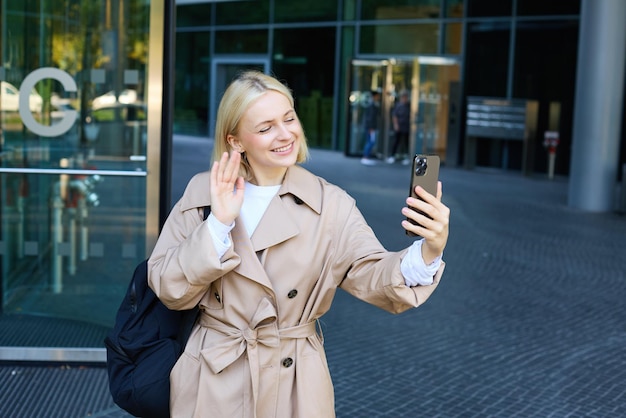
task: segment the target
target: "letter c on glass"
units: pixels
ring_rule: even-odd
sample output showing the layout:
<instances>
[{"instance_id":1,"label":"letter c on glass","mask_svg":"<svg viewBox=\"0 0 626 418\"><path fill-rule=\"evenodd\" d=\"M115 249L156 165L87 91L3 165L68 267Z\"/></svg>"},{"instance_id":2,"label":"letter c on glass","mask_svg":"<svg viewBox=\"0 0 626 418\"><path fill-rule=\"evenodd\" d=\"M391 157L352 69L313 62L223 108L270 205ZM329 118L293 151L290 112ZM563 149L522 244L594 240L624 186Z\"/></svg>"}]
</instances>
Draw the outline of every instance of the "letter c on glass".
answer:
<instances>
[{"instance_id":1,"label":"letter c on glass","mask_svg":"<svg viewBox=\"0 0 626 418\"><path fill-rule=\"evenodd\" d=\"M74 110L66 110L60 122L53 125L47 126L41 124L35 120L30 110L30 94L37 82L46 79L54 79L60 82L66 91L73 92L77 92L77 86L73 78L66 72L57 68L49 67L44 67L36 70L27 75L20 87L19 92L19 114L24 124L29 130L38 135L46 137L53 137L62 135L71 129L75 122L77 112Z\"/></svg>"}]
</instances>

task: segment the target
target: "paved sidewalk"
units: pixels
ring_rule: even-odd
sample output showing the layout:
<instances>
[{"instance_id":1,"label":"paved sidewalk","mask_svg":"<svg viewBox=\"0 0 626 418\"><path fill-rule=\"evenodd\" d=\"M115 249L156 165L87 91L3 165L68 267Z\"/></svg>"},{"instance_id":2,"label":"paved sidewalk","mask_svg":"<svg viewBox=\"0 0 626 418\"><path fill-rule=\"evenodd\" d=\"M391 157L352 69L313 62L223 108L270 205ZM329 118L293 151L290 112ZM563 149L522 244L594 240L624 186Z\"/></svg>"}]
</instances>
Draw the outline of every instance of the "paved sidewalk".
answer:
<instances>
[{"instance_id":1,"label":"paved sidewalk","mask_svg":"<svg viewBox=\"0 0 626 418\"><path fill-rule=\"evenodd\" d=\"M335 385L337 417L618 417L626 415L626 215L586 213L567 208L567 179L548 180L542 176L529 178L515 172L481 169L471 171L443 166L444 202L452 209L450 240L444 256L447 266L441 286L422 308L394 316L339 292L332 309L322 320L327 355ZM129 417L112 404L107 391L106 372L102 367L32 366L0 364L0 418L29 417ZM314 150L308 168L349 191L383 243L390 250L401 249L412 242L402 233L400 209L408 192L409 168L399 165L362 166L357 158L348 158L337 152Z\"/></svg>"}]
</instances>

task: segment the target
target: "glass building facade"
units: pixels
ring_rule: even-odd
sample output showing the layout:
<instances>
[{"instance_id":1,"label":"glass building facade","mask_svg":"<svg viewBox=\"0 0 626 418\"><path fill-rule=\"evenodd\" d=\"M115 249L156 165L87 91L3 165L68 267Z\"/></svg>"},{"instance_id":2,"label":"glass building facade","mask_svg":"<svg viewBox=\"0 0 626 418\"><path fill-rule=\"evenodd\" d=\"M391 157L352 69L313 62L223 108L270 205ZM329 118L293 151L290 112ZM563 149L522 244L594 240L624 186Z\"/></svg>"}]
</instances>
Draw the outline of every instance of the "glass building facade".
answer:
<instances>
[{"instance_id":1,"label":"glass building facade","mask_svg":"<svg viewBox=\"0 0 626 418\"><path fill-rule=\"evenodd\" d=\"M491 138L479 138L471 152L476 165L519 170L530 160L531 172L546 173L549 156L542 144L544 131L559 131L560 142L555 169L557 175L569 174L581 1L499 0L320 0L311 1L267 0L219 1L177 0L175 133L212 137L217 103L225 85L239 69L249 67L263 68L287 82L294 92L298 111L312 146L344 151L349 156L360 156L364 143L362 113L371 101L371 91L383 92L381 126L376 152L381 159L392 152L393 134L390 113L401 89L411 92L411 120L410 151L437 152L447 165L463 165L466 155L465 133L466 107L469 96L502 100L532 100L538 104L533 123L533 135L527 148L522 141L501 141ZM622 145L622 161L626 159Z\"/></svg>"},{"instance_id":2,"label":"glass building facade","mask_svg":"<svg viewBox=\"0 0 626 418\"><path fill-rule=\"evenodd\" d=\"M392 155L393 134L391 111L403 90L410 94L410 144L398 154L437 153L447 166L465 166L470 152L473 165L544 175L550 162L542 144L544 131L557 131L560 138L555 174L569 176L577 86L583 0L176 0L0 0L0 282L0 359L104 361L103 339L110 327L135 265L149 254L170 204L169 177L172 133L212 138L219 99L229 81L242 69L257 68L283 79L294 92L296 107L312 147L341 151L351 157L360 157L364 144L363 116L375 92L381 93L381 113L376 155L380 160ZM468 103L479 99L492 104L533 102L533 136L524 141L479 137L469 145L467 138ZM625 117L620 119L619 164L626 163Z\"/></svg>"}]
</instances>

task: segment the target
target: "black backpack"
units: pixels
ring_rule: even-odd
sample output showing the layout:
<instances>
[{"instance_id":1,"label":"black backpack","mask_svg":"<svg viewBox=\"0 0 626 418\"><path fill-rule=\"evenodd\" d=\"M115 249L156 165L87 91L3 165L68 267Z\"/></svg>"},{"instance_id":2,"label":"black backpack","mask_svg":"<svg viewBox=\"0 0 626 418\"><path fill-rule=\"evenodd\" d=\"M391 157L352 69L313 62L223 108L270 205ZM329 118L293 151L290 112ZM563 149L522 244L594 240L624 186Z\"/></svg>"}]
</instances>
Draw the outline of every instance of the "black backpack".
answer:
<instances>
[{"instance_id":1,"label":"black backpack","mask_svg":"<svg viewBox=\"0 0 626 418\"><path fill-rule=\"evenodd\" d=\"M105 339L109 388L114 401L121 408L137 417L169 418L170 371L182 352L198 314L198 308L182 311L172 311L163 305L147 283L147 260L143 260L136 268L124 298L118 310L114 327ZM210 207L205 207L204 211L205 219L210 214Z\"/></svg>"}]
</instances>

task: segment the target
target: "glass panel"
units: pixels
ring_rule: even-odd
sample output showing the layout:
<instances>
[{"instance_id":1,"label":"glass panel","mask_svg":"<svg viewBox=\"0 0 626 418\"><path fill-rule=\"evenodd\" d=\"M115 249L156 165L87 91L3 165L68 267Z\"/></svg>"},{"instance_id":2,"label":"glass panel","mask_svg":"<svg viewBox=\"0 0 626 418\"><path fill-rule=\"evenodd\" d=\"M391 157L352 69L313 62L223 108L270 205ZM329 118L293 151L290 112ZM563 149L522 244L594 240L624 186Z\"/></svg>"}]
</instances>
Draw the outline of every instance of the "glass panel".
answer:
<instances>
[{"instance_id":1,"label":"glass panel","mask_svg":"<svg viewBox=\"0 0 626 418\"><path fill-rule=\"evenodd\" d=\"M361 29L360 49L361 53L369 54L436 54L438 51L439 24L417 24L415 25L387 25L365 26Z\"/></svg>"},{"instance_id":2,"label":"glass panel","mask_svg":"<svg viewBox=\"0 0 626 418\"><path fill-rule=\"evenodd\" d=\"M502 22L488 22L471 24L468 27L466 58L466 72L465 77L466 95L473 96L506 97L507 91L507 79L510 31L510 24Z\"/></svg>"},{"instance_id":3,"label":"glass panel","mask_svg":"<svg viewBox=\"0 0 626 418\"><path fill-rule=\"evenodd\" d=\"M210 32L198 32L188 33L178 32L176 36L175 84L174 125L173 129L176 134L203 135L208 135L208 116L209 90L208 85Z\"/></svg>"},{"instance_id":4,"label":"glass panel","mask_svg":"<svg viewBox=\"0 0 626 418\"><path fill-rule=\"evenodd\" d=\"M349 81L351 77L350 73L351 67L350 61L351 57L355 56L355 28L351 26L346 26L342 29L341 48L341 57L339 60L340 65L339 78L339 86L349 86ZM342 133L348 132L348 125L351 105L348 98L350 93L349 88L341 88L337 95L337 106L339 109L339 115L336 119L337 126L335 130ZM337 142L332 148L335 149L347 150L347 144L349 144L349 138L345 135L335 135Z\"/></svg>"},{"instance_id":5,"label":"glass panel","mask_svg":"<svg viewBox=\"0 0 626 418\"><path fill-rule=\"evenodd\" d=\"M517 12L519 16L540 15L576 15L580 13L580 1L567 1L551 2L543 0L517 0Z\"/></svg>"},{"instance_id":6,"label":"glass panel","mask_svg":"<svg viewBox=\"0 0 626 418\"><path fill-rule=\"evenodd\" d=\"M66 0L61 2L4 2L0 25L3 29L2 43L0 141L0 276L1 283L0 346L19 345L70 347L102 347L103 336L111 325L135 264L145 256L147 111L145 98L149 35L149 4L143 0L97 1ZM32 331L43 325L50 333L44 338ZM84 331L76 335L77 326Z\"/></svg>"},{"instance_id":7,"label":"glass panel","mask_svg":"<svg viewBox=\"0 0 626 418\"><path fill-rule=\"evenodd\" d=\"M481 17L504 16L512 16L512 0L467 0L467 17Z\"/></svg>"},{"instance_id":8,"label":"glass panel","mask_svg":"<svg viewBox=\"0 0 626 418\"><path fill-rule=\"evenodd\" d=\"M441 0L363 0L362 3L361 19L366 20L393 19L407 19L430 18L436 18L440 16Z\"/></svg>"},{"instance_id":9,"label":"glass panel","mask_svg":"<svg viewBox=\"0 0 626 418\"><path fill-rule=\"evenodd\" d=\"M275 0L274 18L276 22L300 22L323 21L337 20L337 0L301 0L297 1L289 0Z\"/></svg>"},{"instance_id":10,"label":"glass panel","mask_svg":"<svg viewBox=\"0 0 626 418\"><path fill-rule=\"evenodd\" d=\"M576 88L576 71L563 71L563 68L576 68L578 51L578 39L579 29L577 20L565 21L545 21L539 22L518 22L515 49L515 64L512 94L514 98L532 98L539 101L536 132L555 130L560 132L559 152L569 155L572 133L572 123L560 123L560 121L573 120L574 112L573 106ZM546 172L548 165L548 157L544 147L535 146L534 169L538 172ZM555 167L557 173L567 173L569 168L569 160L556 158ZM509 162L520 161L519 168L523 159L521 155L523 151L520 146L511 148ZM559 112L554 111L553 105L558 105Z\"/></svg>"},{"instance_id":11,"label":"glass panel","mask_svg":"<svg viewBox=\"0 0 626 418\"><path fill-rule=\"evenodd\" d=\"M198 26L207 26L211 24L211 3L204 3L189 5L180 5L176 7L176 23L178 28Z\"/></svg>"},{"instance_id":12,"label":"glass panel","mask_svg":"<svg viewBox=\"0 0 626 418\"><path fill-rule=\"evenodd\" d=\"M344 2L343 19L347 21L355 20L356 18L356 4L357 0L344 0Z\"/></svg>"},{"instance_id":13,"label":"glass panel","mask_svg":"<svg viewBox=\"0 0 626 418\"><path fill-rule=\"evenodd\" d=\"M215 4L216 10L215 14L216 20L216 24L221 25L238 25L260 23L268 23L269 19L269 0L241 0L239 1L220 1Z\"/></svg>"},{"instance_id":14,"label":"glass panel","mask_svg":"<svg viewBox=\"0 0 626 418\"><path fill-rule=\"evenodd\" d=\"M29 335L23 328L39 326L42 322L55 329L49 338L40 339L38 333L27 339L16 340L12 332L0 333L0 345L100 347L107 330L111 325L135 264L145 253L145 177L26 174L0 174L0 186L2 190L2 317L3 329L10 330L15 326L22 328L23 338ZM88 322L90 332L80 336L72 335L72 328L64 325ZM27 147L30 154L37 152L33 147ZM105 168L102 163L98 168Z\"/></svg>"},{"instance_id":15,"label":"glass panel","mask_svg":"<svg viewBox=\"0 0 626 418\"><path fill-rule=\"evenodd\" d=\"M446 0L446 17L450 17L459 18L463 17L463 10L464 0Z\"/></svg>"},{"instance_id":16,"label":"glass panel","mask_svg":"<svg viewBox=\"0 0 626 418\"><path fill-rule=\"evenodd\" d=\"M332 143L333 98L334 90L333 67L335 60L335 31L327 28L308 28L306 29L287 29L275 31L275 41L272 68L274 73L280 78L285 80L294 93L297 111L301 120L311 147L320 147L329 148ZM316 42L302 42L303 39L311 40Z\"/></svg>"},{"instance_id":17,"label":"glass panel","mask_svg":"<svg viewBox=\"0 0 626 418\"><path fill-rule=\"evenodd\" d=\"M251 53L264 53L267 51L268 43L268 30L239 30L235 32L231 31L217 31L215 35L216 36L215 49L216 53L230 53L234 54Z\"/></svg>"},{"instance_id":18,"label":"glass panel","mask_svg":"<svg viewBox=\"0 0 626 418\"><path fill-rule=\"evenodd\" d=\"M419 101L416 120L417 124L415 138L415 151L426 153L437 153L444 162L446 157L448 138L448 130L450 102L450 84L460 80L460 66L456 64L449 65L429 64L421 64L419 80Z\"/></svg>"},{"instance_id":19,"label":"glass panel","mask_svg":"<svg viewBox=\"0 0 626 418\"><path fill-rule=\"evenodd\" d=\"M460 55L462 51L462 35L463 25L460 23L449 23L445 25L445 47L444 54L451 54Z\"/></svg>"}]
</instances>

